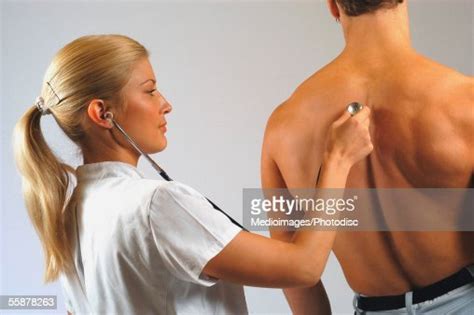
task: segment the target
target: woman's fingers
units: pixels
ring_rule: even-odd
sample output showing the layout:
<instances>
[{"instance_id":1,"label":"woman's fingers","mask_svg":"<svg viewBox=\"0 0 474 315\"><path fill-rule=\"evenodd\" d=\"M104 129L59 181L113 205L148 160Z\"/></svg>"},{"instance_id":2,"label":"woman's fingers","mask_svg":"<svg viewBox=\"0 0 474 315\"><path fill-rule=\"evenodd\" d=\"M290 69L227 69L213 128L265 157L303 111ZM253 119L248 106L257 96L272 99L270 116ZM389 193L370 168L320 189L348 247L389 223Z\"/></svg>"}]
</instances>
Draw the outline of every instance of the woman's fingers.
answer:
<instances>
[{"instance_id":1,"label":"woman's fingers","mask_svg":"<svg viewBox=\"0 0 474 315\"><path fill-rule=\"evenodd\" d=\"M361 124L366 128L368 129L370 124L370 121L369 116L368 118L364 120Z\"/></svg>"},{"instance_id":2,"label":"woman's fingers","mask_svg":"<svg viewBox=\"0 0 474 315\"><path fill-rule=\"evenodd\" d=\"M351 119L355 120L360 123L363 123L363 125L368 127L367 123L368 123L370 116L370 110L371 109L366 106L364 106L360 112L359 112L353 116L346 110L343 113L337 120L333 122L333 126L336 127L341 125Z\"/></svg>"},{"instance_id":3,"label":"woman's fingers","mask_svg":"<svg viewBox=\"0 0 474 315\"><path fill-rule=\"evenodd\" d=\"M345 112L335 121L334 122L333 124L337 126L341 125L342 124L350 118L351 118L351 114L347 111L343 111Z\"/></svg>"},{"instance_id":4,"label":"woman's fingers","mask_svg":"<svg viewBox=\"0 0 474 315\"><path fill-rule=\"evenodd\" d=\"M364 106L361 111L359 111L356 115L352 116L352 119L356 120L362 123L369 119L370 115L370 108L366 106Z\"/></svg>"},{"instance_id":5,"label":"woman's fingers","mask_svg":"<svg viewBox=\"0 0 474 315\"><path fill-rule=\"evenodd\" d=\"M369 130L370 122L370 108L364 106L358 113L353 116L348 112L346 111L333 123L329 135L326 150L329 152L341 157L346 160L352 165L369 154L373 148Z\"/></svg>"}]
</instances>

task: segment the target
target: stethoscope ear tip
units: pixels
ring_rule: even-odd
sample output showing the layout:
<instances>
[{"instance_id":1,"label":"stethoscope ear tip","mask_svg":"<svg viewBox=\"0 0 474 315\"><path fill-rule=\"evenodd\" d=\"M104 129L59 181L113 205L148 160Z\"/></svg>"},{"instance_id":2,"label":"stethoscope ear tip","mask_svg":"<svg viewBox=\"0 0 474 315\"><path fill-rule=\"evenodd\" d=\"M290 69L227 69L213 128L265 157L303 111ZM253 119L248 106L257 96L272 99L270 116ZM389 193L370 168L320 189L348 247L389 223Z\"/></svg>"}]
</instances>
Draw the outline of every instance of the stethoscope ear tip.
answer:
<instances>
[{"instance_id":1,"label":"stethoscope ear tip","mask_svg":"<svg viewBox=\"0 0 474 315\"><path fill-rule=\"evenodd\" d=\"M106 112L103 114L103 118L107 120L112 120L113 118L113 114L110 112Z\"/></svg>"}]
</instances>

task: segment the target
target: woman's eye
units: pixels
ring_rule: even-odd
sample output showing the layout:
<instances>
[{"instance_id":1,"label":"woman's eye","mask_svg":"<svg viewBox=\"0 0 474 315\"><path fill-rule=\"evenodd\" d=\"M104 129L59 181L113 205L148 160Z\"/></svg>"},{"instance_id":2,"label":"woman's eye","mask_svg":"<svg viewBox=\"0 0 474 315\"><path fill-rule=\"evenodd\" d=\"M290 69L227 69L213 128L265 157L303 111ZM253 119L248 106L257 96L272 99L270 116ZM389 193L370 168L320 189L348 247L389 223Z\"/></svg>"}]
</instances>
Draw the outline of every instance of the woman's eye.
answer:
<instances>
[{"instance_id":1,"label":"woman's eye","mask_svg":"<svg viewBox=\"0 0 474 315\"><path fill-rule=\"evenodd\" d=\"M153 94L156 90L157 89L153 89L153 90L147 92L152 95L153 95Z\"/></svg>"}]
</instances>

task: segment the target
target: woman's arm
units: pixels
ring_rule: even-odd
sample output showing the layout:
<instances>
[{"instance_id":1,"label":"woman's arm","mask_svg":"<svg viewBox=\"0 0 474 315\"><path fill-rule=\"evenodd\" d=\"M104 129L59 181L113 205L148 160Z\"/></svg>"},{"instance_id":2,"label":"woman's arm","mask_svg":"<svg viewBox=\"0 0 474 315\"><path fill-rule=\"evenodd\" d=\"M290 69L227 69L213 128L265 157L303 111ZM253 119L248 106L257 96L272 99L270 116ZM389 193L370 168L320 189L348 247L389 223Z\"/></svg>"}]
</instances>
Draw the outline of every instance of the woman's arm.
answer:
<instances>
[{"instance_id":1,"label":"woman's arm","mask_svg":"<svg viewBox=\"0 0 474 315\"><path fill-rule=\"evenodd\" d=\"M204 267L204 273L213 277L245 285L276 288L304 286L311 286L317 283L325 265L335 237L336 232L308 230L296 232L291 243L271 239L260 235L242 231L216 256ZM338 167L337 161L327 160L321 171L321 182L320 188L330 187L335 188L344 186L348 171L347 167ZM328 174L332 174L331 178Z\"/></svg>"},{"instance_id":2,"label":"woman's arm","mask_svg":"<svg viewBox=\"0 0 474 315\"><path fill-rule=\"evenodd\" d=\"M315 285L319 280L328 258L336 233L332 231L301 230L295 233L291 243L281 241L242 231L217 255L207 263L202 271L209 276L245 285L277 288L311 286ZM372 149L372 145L368 133L368 109L350 119L346 113L333 124L328 140L328 144L323 163L317 188L344 188L349 171L353 164L369 154Z\"/></svg>"}]
</instances>

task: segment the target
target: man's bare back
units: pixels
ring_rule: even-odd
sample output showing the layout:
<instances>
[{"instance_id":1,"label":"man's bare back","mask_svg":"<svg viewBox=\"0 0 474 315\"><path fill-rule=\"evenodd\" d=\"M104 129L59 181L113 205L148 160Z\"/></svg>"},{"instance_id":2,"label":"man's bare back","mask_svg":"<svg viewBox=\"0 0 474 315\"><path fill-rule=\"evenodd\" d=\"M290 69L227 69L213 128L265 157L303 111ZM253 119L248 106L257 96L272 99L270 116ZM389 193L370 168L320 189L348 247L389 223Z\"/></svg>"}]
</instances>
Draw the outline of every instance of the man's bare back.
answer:
<instances>
[{"instance_id":1,"label":"man's bare back","mask_svg":"<svg viewBox=\"0 0 474 315\"><path fill-rule=\"evenodd\" d=\"M304 82L286 102L276 109L268 123L262 154L263 187L303 187L316 178L323 152L325 135L330 124L344 111L347 104L357 100L372 109L371 132L374 149L370 156L353 167L348 178L347 187L353 188L466 187L472 186L474 163L474 84L472 79L414 53L396 56L377 63L363 62L343 53L331 63ZM333 250L343 269L346 279L353 290L364 295L375 296L400 294L435 282L474 262L474 233L441 232L339 232L334 245Z\"/></svg>"}]
</instances>

